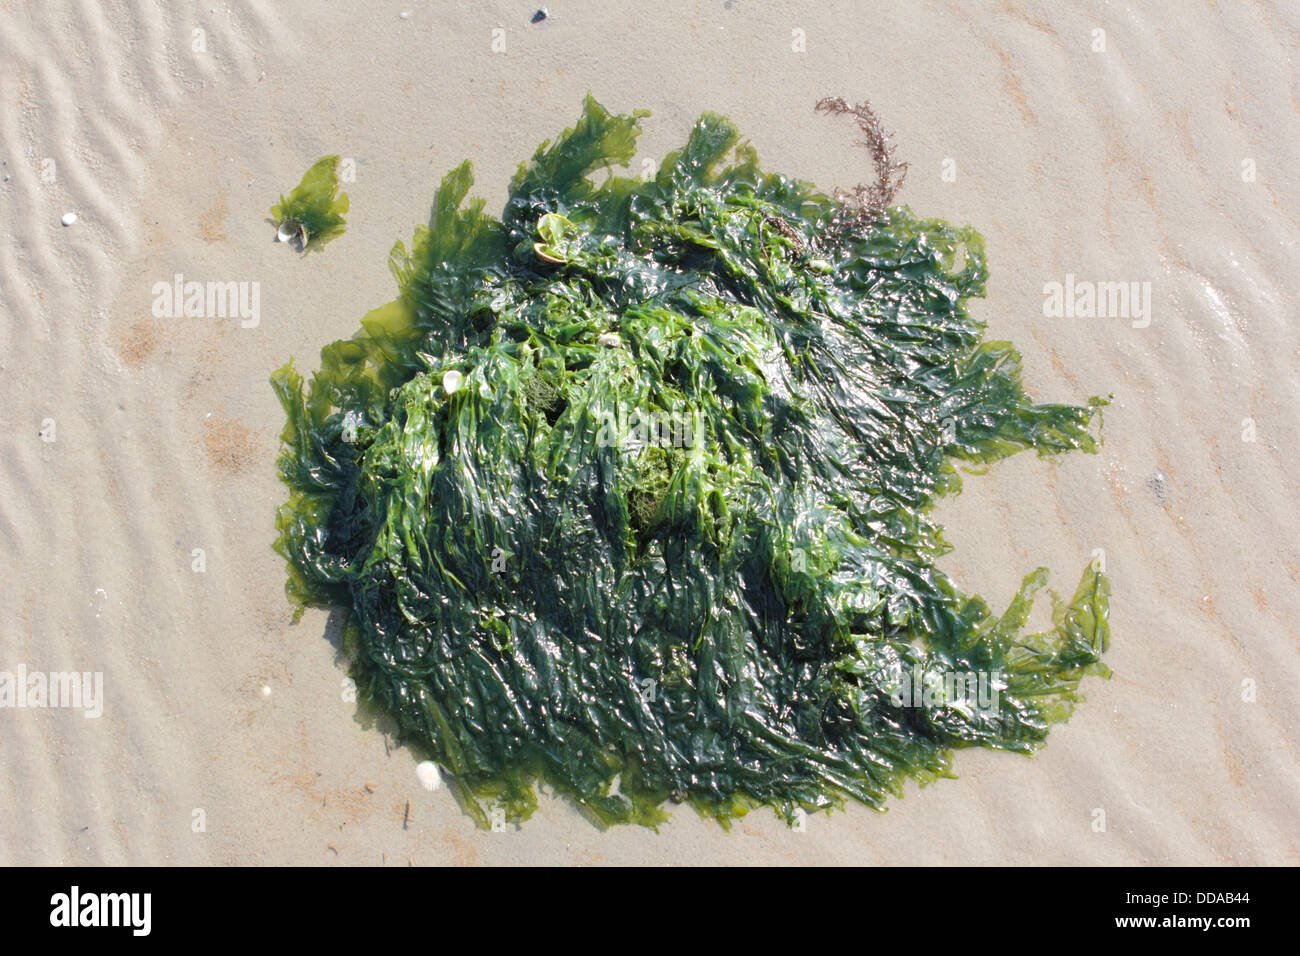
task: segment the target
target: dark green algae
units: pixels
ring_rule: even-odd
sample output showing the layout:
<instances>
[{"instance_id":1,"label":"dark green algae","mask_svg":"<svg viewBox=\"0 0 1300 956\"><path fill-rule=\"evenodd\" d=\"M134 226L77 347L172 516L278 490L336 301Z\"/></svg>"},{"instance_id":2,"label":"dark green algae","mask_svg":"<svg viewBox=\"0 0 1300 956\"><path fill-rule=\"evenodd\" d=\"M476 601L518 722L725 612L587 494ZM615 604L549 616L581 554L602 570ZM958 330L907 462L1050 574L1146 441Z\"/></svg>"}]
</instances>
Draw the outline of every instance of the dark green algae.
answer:
<instances>
[{"instance_id":1,"label":"dark green algae","mask_svg":"<svg viewBox=\"0 0 1300 956\"><path fill-rule=\"evenodd\" d=\"M405 735L453 775L466 810L484 827L492 805L516 821L533 813L538 781L570 796L598 824L661 822L666 801L686 802L722 823L764 804L786 817L856 799L877 808L910 776L924 783L949 775L953 749L973 745L1028 753L1072 711L1082 676L1107 673L1107 580L1091 566L1046 633L1021 633L1046 570L1032 571L1003 616L960 592L934 562L949 549L930 512L937 498L960 487L954 462L989 463L1030 447L1044 455L1097 448L1092 425L1101 405L1032 404L1020 385L1020 357L1008 342L987 342L965 300L983 293L987 274L982 236L896 207L859 235L829 237L836 202L807 183L764 172L727 119L706 113L651 181L589 173L631 160L643 112L613 116L588 97L581 120L519 168L499 220L466 196L472 181L468 163L447 174L409 250L399 241L389 259L401 295L363 318L361 332L325 347L309 387L289 363L271 379L288 416L279 468L291 495L278 514L278 550L288 559L288 593L297 604L346 608L345 643L363 702L395 719ZM897 687L908 673L1000 672L998 707L901 707ZM656 414L692 426L669 434L636 426ZM453 369L464 378L449 394L442 380Z\"/></svg>"}]
</instances>

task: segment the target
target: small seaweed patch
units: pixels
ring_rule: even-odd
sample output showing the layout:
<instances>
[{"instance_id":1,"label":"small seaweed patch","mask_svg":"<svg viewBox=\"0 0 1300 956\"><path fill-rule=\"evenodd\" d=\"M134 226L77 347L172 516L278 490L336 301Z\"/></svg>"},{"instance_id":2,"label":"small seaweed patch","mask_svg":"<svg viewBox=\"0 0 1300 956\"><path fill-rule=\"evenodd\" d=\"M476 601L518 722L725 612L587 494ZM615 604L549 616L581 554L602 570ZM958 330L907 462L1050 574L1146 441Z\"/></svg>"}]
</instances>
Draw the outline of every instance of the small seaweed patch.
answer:
<instances>
[{"instance_id":1,"label":"small seaweed patch","mask_svg":"<svg viewBox=\"0 0 1300 956\"><path fill-rule=\"evenodd\" d=\"M270 209L271 222L277 226L277 239L291 243L300 251L321 246L345 231L346 221L343 214L349 210L349 196L345 193L339 193L339 182L336 170L339 156L325 156L315 162L287 198L282 195L279 202Z\"/></svg>"},{"instance_id":2,"label":"small seaweed patch","mask_svg":"<svg viewBox=\"0 0 1300 956\"><path fill-rule=\"evenodd\" d=\"M589 97L579 122L519 167L500 218L485 213L465 163L442 180L429 224L390 254L399 298L365 316L355 337L328 345L309 385L289 363L271 379L288 416L279 468L291 492L277 519L294 602L347 609L345 641L362 701L386 714L454 776L466 808L485 827L493 806L515 821L533 813L539 781L569 795L598 824L659 824L667 801L685 802L723 823L761 805L787 817L856 800L877 808L910 776L923 782L950 775L952 750L974 745L1028 753L1074 708L1083 676L1106 673L1108 583L1091 567L1043 634L1022 633L1045 570L1032 571L1003 615L959 591L935 563L948 549L931 509L960 483L953 463L987 464L1027 448L1044 455L1096 449L1099 405L1034 404L1021 387L1019 354L1009 343L986 341L966 302L986 288L984 240L977 232L887 205L901 175L871 114L832 102L864 123L881 180L840 202L802 181L763 171L729 120L707 113L651 180L591 173L630 162L644 115L612 115Z\"/></svg>"}]
</instances>

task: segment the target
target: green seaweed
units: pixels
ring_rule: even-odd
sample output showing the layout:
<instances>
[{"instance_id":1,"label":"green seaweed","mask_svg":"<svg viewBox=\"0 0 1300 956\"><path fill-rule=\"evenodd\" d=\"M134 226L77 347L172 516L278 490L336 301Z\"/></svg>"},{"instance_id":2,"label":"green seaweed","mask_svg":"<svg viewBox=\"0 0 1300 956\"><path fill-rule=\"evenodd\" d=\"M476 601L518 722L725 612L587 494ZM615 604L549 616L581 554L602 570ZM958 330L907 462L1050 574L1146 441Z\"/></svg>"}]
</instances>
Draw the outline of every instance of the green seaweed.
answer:
<instances>
[{"instance_id":1,"label":"green seaweed","mask_svg":"<svg viewBox=\"0 0 1300 956\"><path fill-rule=\"evenodd\" d=\"M306 238L302 251L320 246L343 233L346 227L344 215L349 209L349 196L345 193L339 193L339 182L336 170L339 159L337 155L323 156L313 164L287 198L281 194L279 203L270 209L271 221L278 226L287 222L297 223L304 229Z\"/></svg>"},{"instance_id":2,"label":"green seaweed","mask_svg":"<svg viewBox=\"0 0 1300 956\"><path fill-rule=\"evenodd\" d=\"M1020 357L1008 342L988 342L965 302L986 288L985 244L979 233L894 208L856 234L833 228L839 205L810 184L764 172L729 120L707 113L651 180L591 173L631 159L643 112L613 116L589 97L580 121L520 166L501 217L485 214L466 163L445 176L428 223L389 257L400 296L365 316L355 337L327 345L308 388L290 362L271 378L287 415L279 470L291 493L277 520L293 602L346 609L345 645L362 698L453 774L466 809L485 827L492 805L519 821L534 811L539 781L569 795L597 824L659 824L667 801L686 802L722 823L764 804L786 817L855 799L877 808L910 776L924 783L951 774L952 750L972 745L1029 753L1072 711L1084 675L1107 674L1107 580L1090 567L1045 634L1021 633L1046 570L1032 571L1003 616L958 590L934 562L950 549L931 513L938 496L959 488L955 463L986 464L1031 447L1043 455L1098 447L1092 422L1101 405L1032 404L1020 385ZM990 674L997 705L976 708L944 676Z\"/></svg>"}]
</instances>

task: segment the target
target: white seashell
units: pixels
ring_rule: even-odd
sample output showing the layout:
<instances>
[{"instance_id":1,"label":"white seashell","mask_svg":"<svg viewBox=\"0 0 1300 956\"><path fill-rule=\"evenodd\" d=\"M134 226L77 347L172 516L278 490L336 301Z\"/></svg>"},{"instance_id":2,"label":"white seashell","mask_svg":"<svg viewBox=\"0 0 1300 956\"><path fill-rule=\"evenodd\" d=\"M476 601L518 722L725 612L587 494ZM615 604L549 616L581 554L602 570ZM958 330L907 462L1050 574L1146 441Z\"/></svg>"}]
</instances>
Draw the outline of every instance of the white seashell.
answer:
<instances>
[{"instance_id":1,"label":"white seashell","mask_svg":"<svg viewBox=\"0 0 1300 956\"><path fill-rule=\"evenodd\" d=\"M545 247L543 243L534 243L534 248L535 252L540 259L548 263L555 264L563 264L567 261L562 258L558 258L545 251Z\"/></svg>"},{"instance_id":2,"label":"white seashell","mask_svg":"<svg viewBox=\"0 0 1300 956\"><path fill-rule=\"evenodd\" d=\"M61 219L61 224L66 227L70 226L76 223L78 218L76 214L71 212L68 212L63 215Z\"/></svg>"},{"instance_id":3,"label":"white seashell","mask_svg":"<svg viewBox=\"0 0 1300 956\"><path fill-rule=\"evenodd\" d=\"M433 761L424 761L417 765L416 770L417 777L424 789L431 791L437 790L441 782L441 778L438 766Z\"/></svg>"},{"instance_id":4,"label":"white seashell","mask_svg":"<svg viewBox=\"0 0 1300 956\"><path fill-rule=\"evenodd\" d=\"M287 219L279 224L277 231L277 241L292 243L299 252L305 249L308 239L306 227L301 223L292 219Z\"/></svg>"},{"instance_id":5,"label":"white seashell","mask_svg":"<svg viewBox=\"0 0 1300 956\"><path fill-rule=\"evenodd\" d=\"M616 333L607 332L600 335L597 341L598 345L608 348L617 348L621 346L621 340Z\"/></svg>"},{"instance_id":6,"label":"white seashell","mask_svg":"<svg viewBox=\"0 0 1300 956\"><path fill-rule=\"evenodd\" d=\"M463 374L457 370L452 369L445 372L442 381L442 386L446 394L450 395L457 391L463 383Z\"/></svg>"}]
</instances>

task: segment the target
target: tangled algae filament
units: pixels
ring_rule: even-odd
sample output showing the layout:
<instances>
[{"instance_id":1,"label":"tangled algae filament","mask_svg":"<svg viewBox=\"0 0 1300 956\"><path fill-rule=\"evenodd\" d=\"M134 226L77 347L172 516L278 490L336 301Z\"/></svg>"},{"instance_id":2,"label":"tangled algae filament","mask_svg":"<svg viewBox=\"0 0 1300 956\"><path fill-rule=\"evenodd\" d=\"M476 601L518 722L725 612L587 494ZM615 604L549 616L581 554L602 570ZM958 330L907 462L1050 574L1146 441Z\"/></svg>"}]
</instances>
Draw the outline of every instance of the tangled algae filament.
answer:
<instances>
[{"instance_id":1,"label":"tangled algae filament","mask_svg":"<svg viewBox=\"0 0 1300 956\"><path fill-rule=\"evenodd\" d=\"M985 290L984 242L979 233L889 207L863 220L807 183L764 172L729 120L707 113L651 180L588 174L632 159L643 112L614 116L589 97L579 122L520 166L499 219L468 195L469 164L453 169L436 193L431 221L389 257L401 294L363 318L361 332L323 348L320 368L307 387L290 363L272 377L288 417L280 466L291 495L277 516L294 601L347 609L346 644L361 695L455 777L463 804L482 826L492 805L519 821L534 811L539 781L570 796L597 823L659 824L669 799L723 822L764 804L784 815L841 805L848 796L878 808L910 776L925 782L950 774L951 751L971 744L1028 753L1071 711L1083 676L1106 673L1107 581L1090 567L1045 634L1021 633L1045 570L1031 572L1004 615L959 591L934 563L948 548L931 514L936 498L959 487L953 462L988 463L1030 447L1044 455L1096 448L1093 421L1100 405L1032 404L1021 387L1019 355L1008 342L986 342L965 301Z\"/></svg>"}]
</instances>

